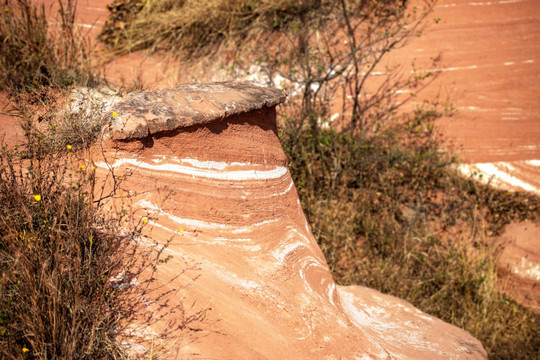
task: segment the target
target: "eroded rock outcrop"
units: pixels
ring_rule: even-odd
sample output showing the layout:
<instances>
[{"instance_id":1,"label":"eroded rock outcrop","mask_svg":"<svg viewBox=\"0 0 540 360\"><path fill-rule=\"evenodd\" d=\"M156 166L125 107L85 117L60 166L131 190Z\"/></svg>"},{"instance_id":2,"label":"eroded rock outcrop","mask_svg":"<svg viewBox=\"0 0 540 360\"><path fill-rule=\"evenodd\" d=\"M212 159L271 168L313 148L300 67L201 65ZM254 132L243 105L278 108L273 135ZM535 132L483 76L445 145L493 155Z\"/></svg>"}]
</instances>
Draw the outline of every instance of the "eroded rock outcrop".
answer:
<instances>
[{"instance_id":1,"label":"eroded rock outcrop","mask_svg":"<svg viewBox=\"0 0 540 360\"><path fill-rule=\"evenodd\" d=\"M132 94L113 108L117 115L103 153L105 160L97 163L104 177L110 168L119 176L129 173L124 183L122 201L129 197L135 213L148 219L140 241L150 247L156 242L169 244L164 253L173 257L159 267L159 277L152 287L172 290L167 296L170 304L182 303L211 309L192 337L184 337L180 328L178 341L167 345L170 358L267 359L486 359L486 354L480 343L466 332L420 311L405 301L359 286L346 287L336 286L324 257L308 227L277 136L274 107L285 99L281 91L243 83L216 83L203 85L184 85L171 89ZM185 316L190 311L169 313L166 307L158 308L154 295L148 293L146 311L163 313L163 320L146 328L143 320L137 326L141 339L160 335L172 317Z\"/></svg>"}]
</instances>

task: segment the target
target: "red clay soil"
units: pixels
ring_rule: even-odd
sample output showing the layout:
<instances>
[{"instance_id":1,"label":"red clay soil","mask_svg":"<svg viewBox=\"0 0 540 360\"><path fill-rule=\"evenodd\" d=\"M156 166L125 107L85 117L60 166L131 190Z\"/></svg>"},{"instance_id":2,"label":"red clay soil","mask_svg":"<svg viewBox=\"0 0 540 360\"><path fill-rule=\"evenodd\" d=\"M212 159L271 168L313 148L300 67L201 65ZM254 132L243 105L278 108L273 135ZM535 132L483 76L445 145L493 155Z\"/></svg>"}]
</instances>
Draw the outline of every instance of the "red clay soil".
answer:
<instances>
[{"instance_id":1,"label":"red clay soil","mask_svg":"<svg viewBox=\"0 0 540 360\"><path fill-rule=\"evenodd\" d=\"M499 272L501 276L501 284L503 289L507 294L537 313L540 313L540 248L539 244L540 234L540 224L528 223L519 223L517 224L511 224L506 227L505 232L499 239L505 248L499 261Z\"/></svg>"},{"instance_id":2,"label":"red clay soil","mask_svg":"<svg viewBox=\"0 0 540 360\"><path fill-rule=\"evenodd\" d=\"M23 138L22 131L20 128L18 121L14 118L4 114L0 114L0 127L1 131L0 136L0 140L2 140L4 145L11 147L18 144L22 142Z\"/></svg>"},{"instance_id":3,"label":"red clay soil","mask_svg":"<svg viewBox=\"0 0 540 360\"><path fill-rule=\"evenodd\" d=\"M449 94L456 102L459 116L440 122L444 133L456 143L458 153L468 162L487 162L540 159L540 16L540 2L533 0L443 0L436 6L432 18L441 18L439 24L431 24L422 37L412 41L395 55L396 60L406 64L414 57L420 65L430 63L431 59L441 54L442 63L441 76L430 90L432 92L441 91L442 95Z\"/></svg>"},{"instance_id":4,"label":"red clay soil","mask_svg":"<svg viewBox=\"0 0 540 360\"><path fill-rule=\"evenodd\" d=\"M17 119L8 115L9 108L7 96L3 93L0 92L0 142L8 147L12 147L22 142L24 138L22 130Z\"/></svg>"},{"instance_id":5,"label":"red clay soil","mask_svg":"<svg viewBox=\"0 0 540 360\"><path fill-rule=\"evenodd\" d=\"M77 10L76 12L79 26L83 32L92 36L92 37L96 37L99 33L103 25L109 16L109 12L107 8L108 4L112 3L112 0L79 0L77 3ZM58 0L37 0L36 3L44 6L47 14L55 16L58 10Z\"/></svg>"}]
</instances>

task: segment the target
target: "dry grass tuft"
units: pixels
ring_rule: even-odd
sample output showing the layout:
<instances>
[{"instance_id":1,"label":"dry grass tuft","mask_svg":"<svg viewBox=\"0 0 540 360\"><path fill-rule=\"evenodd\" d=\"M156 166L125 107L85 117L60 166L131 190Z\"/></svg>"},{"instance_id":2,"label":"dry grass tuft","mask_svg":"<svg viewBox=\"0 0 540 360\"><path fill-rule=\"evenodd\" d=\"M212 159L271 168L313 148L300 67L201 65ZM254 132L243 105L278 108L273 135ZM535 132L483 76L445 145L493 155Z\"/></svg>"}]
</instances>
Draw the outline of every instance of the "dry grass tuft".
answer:
<instances>
[{"instance_id":1,"label":"dry grass tuft","mask_svg":"<svg viewBox=\"0 0 540 360\"><path fill-rule=\"evenodd\" d=\"M312 0L296 1L286 0L272 1L268 0L258 1L235 0L229 1L220 0L200 1L149 0L143 3L137 2L116 1L110 8L113 15L112 20L108 21L100 37L105 43L113 45L115 49L125 52L147 48L157 49L172 48L177 51L183 49L189 52L208 48L219 40L232 36L246 35L248 29L261 25L270 26L281 21L284 15L292 16L306 12L320 7L320 0ZM150 27L153 31L147 31Z\"/></svg>"},{"instance_id":2,"label":"dry grass tuft","mask_svg":"<svg viewBox=\"0 0 540 360\"><path fill-rule=\"evenodd\" d=\"M18 150L27 155L24 161L13 151L3 148L0 152L0 206L3 214L0 225L0 358L13 359L74 359L121 358L122 350L115 340L120 323L128 314L123 292L113 286L110 279L125 267L118 253L134 253L124 238L113 235L114 225L105 219L99 208L94 206L93 188L95 184L95 176L92 170L79 165L80 159L76 159L72 152L61 155L44 151L42 137L35 133L27 133L29 142Z\"/></svg>"},{"instance_id":3,"label":"dry grass tuft","mask_svg":"<svg viewBox=\"0 0 540 360\"><path fill-rule=\"evenodd\" d=\"M91 49L89 42L81 33L75 21L76 2L70 1L58 1L59 8L54 27L50 25L50 21L46 18L44 5L38 7L30 0L3 0L1 4L0 23L0 89L14 92L25 91L33 92L44 87L53 87L60 88L69 86L76 83L81 84L91 84L95 79L90 59Z\"/></svg>"}]
</instances>

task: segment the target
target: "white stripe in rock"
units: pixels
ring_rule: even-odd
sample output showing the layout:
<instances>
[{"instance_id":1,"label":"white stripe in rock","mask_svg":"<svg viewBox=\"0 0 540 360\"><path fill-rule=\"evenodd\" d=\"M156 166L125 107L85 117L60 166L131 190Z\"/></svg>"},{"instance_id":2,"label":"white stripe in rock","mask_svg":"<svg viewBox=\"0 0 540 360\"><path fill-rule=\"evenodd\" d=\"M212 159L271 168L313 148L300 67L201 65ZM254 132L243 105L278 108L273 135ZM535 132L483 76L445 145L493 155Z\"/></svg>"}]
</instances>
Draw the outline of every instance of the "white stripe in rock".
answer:
<instances>
[{"instance_id":1,"label":"white stripe in rock","mask_svg":"<svg viewBox=\"0 0 540 360\"><path fill-rule=\"evenodd\" d=\"M205 264L216 268L212 271L206 271L212 274L217 275L228 282L245 288L251 289L255 289L262 288L260 284L252 280L244 279L241 278L236 274L228 271L223 267L213 263L209 263ZM155 249L164 251L166 253L182 259L185 259L186 254L176 251L168 247L164 247L163 245L157 244L150 240L147 240L148 238L144 236L143 236L133 238L140 244L150 248L155 248Z\"/></svg>"},{"instance_id":2,"label":"white stripe in rock","mask_svg":"<svg viewBox=\"0 0 540 360\"><path fill-rule=\"evenodd\" d=\"M182 237L188 236L190 240L196 242L200 244L208 245L231 246L237 246L242 248L243 250L253 252L261 251L262 247L259 245L250 245L254 241L251 239L230 239L226 238L218 237L214 239L205 239L202 237L195 237L188 233L182 233ZM180 234L179 230L174 230L160 224L154 221L148 220L148 224L155 227L176 235Z\"/></svg>"},{"instance_id":3,"label":"white stripe in rock","mask_svg":"<svg viewBox=\"0 0 540 360\"><path fill-rule=\"evenodd\" d=\"M209 169L224 170L228 167L235 166L255 166L250 163L235 162L231 163L211 161L200 161L196 159L189 158L185 158L178 160L183 163L187 163L193 166L198 168Z\"/></svg>"},{"instance_id":4,"label":"white stripe in rock","mask_svg":"<svg viewBox=\"0 0 540 360\"><path fill-rule=\"evenodd\" d=\"M272 255L278 260L282 263L288 255L295 252L297 249L302 248L307 248L306 244L305 244L301 242L295 242L297 243L293 243L287 244L272 251Z\"/></svg>"},{"instance_id":5,"label":"white stripe in rock","mask_svg":"<svg viewBox=\"0 0 540 360\"><path fill-rule=\"evenodd\" d=\"M536 188L535 186L516 177L511 173L518 173L514 167L510 163L504 162L498 162L494 163L460 164L457 168L461 173L467 176L478 176L479 181L486 182L491 182L491 184L498 187L505 188L505 184L516 187L518 187L530 192L539 193L540 189ZM528 160L527 164L535 166L536 164L534 160ZM483 174L482 178L478 175Z\"/></svg>"},{"instance_id":6,"label":"white stripe in rock","mask_svg":"<svg viewBox=\"0 0 540 360\"><path fill-rule=\"evenodd\" d=\"M278 166L270 170L248 170L226 171L215 171L215 168L210 169L204 168L205 169L173 164L161 164L157 165L151 164L132 158L130 159L117 159L113 165L102 162L95 163L96 166L108 169L116 168L126 164L135 166L149 170L173 172L198 177L204 177L213 179L224 180L242 181L247 180L264 180L277 179L282 177L288 173L288 169L286 167Z\"/></svg>"},{"instance_id":7,"label":"white stripe in rock","mask_svg":"<svg viewBox=\"0 0 540 360\"><path fill-rule=\"evenodd\" d=\"M270 219L245 226L215 223L192 219L181 218L163 211L160 207L147 200L141 200L134 205L135 207L139 207L151 213L165 216L174 222L180 225L187 225L194 228L217 229L229 230L233 233L247 233L253 231L253 228L259 227L271 223L277 222L281 219Z\"/></svg>"}]
</instances>

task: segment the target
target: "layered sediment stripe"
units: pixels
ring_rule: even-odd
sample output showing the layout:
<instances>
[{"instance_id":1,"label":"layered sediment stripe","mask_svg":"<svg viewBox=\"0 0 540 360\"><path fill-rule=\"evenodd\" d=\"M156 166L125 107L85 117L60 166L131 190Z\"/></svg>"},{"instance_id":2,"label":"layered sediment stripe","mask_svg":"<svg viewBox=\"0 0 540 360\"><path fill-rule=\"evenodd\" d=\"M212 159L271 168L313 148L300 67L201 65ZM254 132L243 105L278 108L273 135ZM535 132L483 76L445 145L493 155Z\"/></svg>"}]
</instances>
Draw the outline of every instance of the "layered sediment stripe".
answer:
<instances>
[{"instance_id":1,"label":"layered sediment stripe","mask_svg":"<svg viewBox=\"0 0 540 360\"><path fill-rule=\"evenodd\" d=\"M190 343L189 354L197 353L206 358L300 358L306 355L315 358L353 357L360 358L388 355L383 334L375 334L372 344L366 341L366 329L356 326L342 306L339 287L334 283L324 256L310 231L286 164L287 160L277 136L274 105L282 99L281 91L267 91L250 85L232 86L233 92L224 94L225 84L212 84L208 86L184 86L174 89L134 95L116 109L126 128L117 128L109 139L113 146L99 152L103 161L94 164L99 167L98 176L103 176L116 193L110 200L115 209L129 207L132 215L145 224L135 239L145 250L156 249L165 254L167 261L159 267L159 275L150 286L142 316L157 313L164 320L150 326L158 334L170 326L169 320L187 315L183 310L176 314L163 304L210 304L211 330L194 348ZM208 97L208 90L221 93ZM245 102L238 103L238 91ZM228 356L223 349L233 349ZM421 342L431 335L426 333Z\"/></svg>"},{"instance_id":2,"label":"layered sediment stripe","mask_svg":"<svg viewBox=\"0 0 540 360\"><path fill-rule=\"evenodd\" d=\"M540 169L540 160L528 160L526 161L500 162L488 163L464 164L459 165L458 170L463 174L467 176L471 176L481 181L503 189L516 190L523 190L538 194L540 194L540 180L537 176Z\"/></svg>"},{"instance_id":3,"label":"layered sediment stripe","mask_svg":"<svg viewBox=\"0 0 540 360\"><path fill-rule=\"evenodd\" d=\"M307 293L314 297L319 297L336 307L339 303L338 295L335 291L335 285L329 274L329 269L323 256L317 248L314 240L309 238L293 225L286 226L280 230L276 226L284 219L278 218L271 218L250 224L242 225L219 223L183 218L169 213L147 199L136 202L135 208L141 209L158 218L149 222L153 226L172 234L178 234L178 227L197 229L203 232L196 237L187 233L182 242L210 246L218 245L236 249L239 255L245 252L245 256L257 251L262 251L270 256L261 257L258 261L259 267L271 269L270 273L289 272L291 268L305 288ZM261 236L263 233L272 234L271 238Z\"/></svg>"},{"instance_id":4,"label":"layered sediment stripe","mask_svg":"<svg viewBox=\"0 0 540 360\"><path fill-rule=\"evenodd\" d=\"M228 171L220 169L222 163L207 162L200 162L198 163L192 162L195 166L189 166L171 163L161 164L151 164L142 160L133 158L118 159L112 164L108 164L104 162L97 162L96 166L103 168L112 169L126 165L130 165L144 169L161 172L169 172L198 177L220 180L238 181L255 180L265 180L278 179L288 174L288 170L286 167L276 166L268 170L257 170L253 169L245 170L232 170ZM237 166L242 166L263 167L263 165L242 164ZM222 167L225 169L228 165ZM196 166L202 164L202 166Z\"/></svg>"},{"instance_id":5,"label":"layered sediment stripe","mask_svg":"<svg viewBox=\"0 0 540 360\"><path fill-rule=\"evenodd\" d=\"M243 234L248 233L259 227L269 224L278 222L280 220L276 218L261 221L245 226L240 226L228 224L210 222L194 219L183 218L166 212L160 207L147 200L141 200L134 206L144 210L151 214L163 215L172 221L177 225L189 226L195 228L222 230L228 230L235 234ZM176 231L171 229L169 230Z\"/></svg>"}]
</instances>

